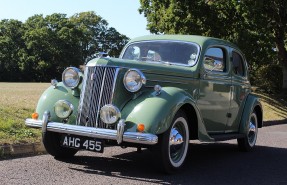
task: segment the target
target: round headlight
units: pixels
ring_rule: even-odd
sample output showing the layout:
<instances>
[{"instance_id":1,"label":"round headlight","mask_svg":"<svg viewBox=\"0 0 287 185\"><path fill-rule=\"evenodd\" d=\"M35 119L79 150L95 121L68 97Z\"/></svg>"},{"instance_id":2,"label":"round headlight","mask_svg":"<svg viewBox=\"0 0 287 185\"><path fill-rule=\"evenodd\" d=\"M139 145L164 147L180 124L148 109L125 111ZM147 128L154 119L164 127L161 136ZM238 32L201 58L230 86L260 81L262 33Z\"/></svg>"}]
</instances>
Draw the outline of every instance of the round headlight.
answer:
<instances>
[{"instance_id":1,"label":"round headlight","mask_svg":"<svg viewBox=\"0 0 287 185\"><path fill-rule=\"evenodd\" d=\"M116 122L121 116L121 114L118 108L111 104L106 104L108 105L103 106L100 111L100 117L103 122L107 124L112 124L116 123Z\"/></svg>"},{"instance_id":2,"label":"round headlight","mask_svg":"<svg viewBox=\"0 0 287 185\"><path fill-rule=\"evenodd\" d=\"M131 69L127 71L124 77L123 82L126 89L131 92L137 92L142 86L142 85L146 83L146 79L142 72L136 69Z\"/></svg>"},{"instance_id":3,"label":"round headlight","mask_svg":"<svg viewBox=\"0 0 287 185\"><path fill-rule=\"evenodd\" d=\"M62 75L62 80L65 86L69 87L70 88L74 88L78 86L80 82L80 74L79 76L80 70L74 67L70 67L66 69L65 69Z\"/></svg>"},{"instance_id":4,"label":"round headlight","mask_svg":"<svg viewBox=\"0 0 287 185\"><path fill-rule=\"evenodd\" d=\"M69 102L65 100L60 100L56 102L54 108L55 114L60 118L64 119L69 117L72 113L74 109L73 105Z\"/></svg>"}]
</instances>

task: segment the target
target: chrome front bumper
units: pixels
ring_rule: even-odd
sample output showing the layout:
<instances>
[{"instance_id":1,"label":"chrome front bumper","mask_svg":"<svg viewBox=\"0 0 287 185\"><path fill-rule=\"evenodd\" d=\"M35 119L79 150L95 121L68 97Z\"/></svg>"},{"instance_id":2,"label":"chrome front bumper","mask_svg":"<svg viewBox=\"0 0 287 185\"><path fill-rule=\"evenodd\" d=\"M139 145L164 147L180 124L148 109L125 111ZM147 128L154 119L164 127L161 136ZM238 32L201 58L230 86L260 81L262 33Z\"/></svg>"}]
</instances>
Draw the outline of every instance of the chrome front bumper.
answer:
<instances>
[{"instance_id":1,"label":"chrome front bumper","mask_svg":"<svg viewBox=\"0 0 287 185\"><path fill-rule=\"evenodd\" d=\"M76 135L89 137L103 139L112 140L116 140L119 144L123 142L142 144L149 145L153 145L157 143L158 142L158 138L156 135L147 133L131 132L124 132L124 120L120 120L118 124L117 125L117 130L105 129L99 128L89 127L74 125L65 124L56 122L49 122L49 112L45 112L45 113L42 120L26 119L25 123L27 127L38 128L42 128L42 132L48 131L60 133Z\"/></svg>"}]
</instances>

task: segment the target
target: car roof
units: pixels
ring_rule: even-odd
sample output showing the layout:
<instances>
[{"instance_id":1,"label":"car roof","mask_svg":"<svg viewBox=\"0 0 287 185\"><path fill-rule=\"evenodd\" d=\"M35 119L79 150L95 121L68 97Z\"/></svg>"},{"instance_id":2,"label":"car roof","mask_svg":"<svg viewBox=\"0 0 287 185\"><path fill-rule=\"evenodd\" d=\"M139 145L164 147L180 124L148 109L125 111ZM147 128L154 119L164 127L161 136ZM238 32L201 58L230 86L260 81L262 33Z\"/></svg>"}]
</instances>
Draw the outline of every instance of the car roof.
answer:
<instances>
[{"instance_id":1,"label":"car roof","mask_svg":"<svg viewBox=\"0 0 287 185\"><path fill-rule=\"evenodd\" d=\"M170 40L181 41L192 42L196 43L202 47L203 46L206 44L215 44L213 45L221 44L230 46L237 49L239 48L231 42L216 38L203 36L193 35L147 35L145 36L137 37L130 40L128 44L134 42L144 41L159 40Z\"/></svg>"}]
</instances>

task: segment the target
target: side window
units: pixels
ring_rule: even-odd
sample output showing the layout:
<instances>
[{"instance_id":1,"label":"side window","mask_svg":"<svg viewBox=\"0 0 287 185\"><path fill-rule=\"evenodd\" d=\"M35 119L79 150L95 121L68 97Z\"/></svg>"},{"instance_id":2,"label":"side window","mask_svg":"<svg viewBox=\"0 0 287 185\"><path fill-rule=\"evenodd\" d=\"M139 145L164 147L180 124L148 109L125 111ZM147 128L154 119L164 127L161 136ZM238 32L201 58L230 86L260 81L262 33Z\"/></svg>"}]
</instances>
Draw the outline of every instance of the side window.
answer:
<instances>
[{"instance_id":1,"label":"side window","mask_svg":"<svg viewBox=\"0 0 287 185\"><path fill-rule=\"evenodd\" d=\"M244 76L245 75L245 71L243 59L238 53L233 51L232 54L232 58L233 70L236 75Z\"/></svg>"},{"instance_id":2,"label":"side window","mask_svg":"<svg viewBox=\"0 0 287 185\"><path fill-rule=\"evenodd\" d=\"M204 57L204 68L207 70L218 72L226 72L226 62L224 56L224 52L222 48L217 48L213 47L215 48L209 48L205 54Z\"/></svg>"}]
</instances>

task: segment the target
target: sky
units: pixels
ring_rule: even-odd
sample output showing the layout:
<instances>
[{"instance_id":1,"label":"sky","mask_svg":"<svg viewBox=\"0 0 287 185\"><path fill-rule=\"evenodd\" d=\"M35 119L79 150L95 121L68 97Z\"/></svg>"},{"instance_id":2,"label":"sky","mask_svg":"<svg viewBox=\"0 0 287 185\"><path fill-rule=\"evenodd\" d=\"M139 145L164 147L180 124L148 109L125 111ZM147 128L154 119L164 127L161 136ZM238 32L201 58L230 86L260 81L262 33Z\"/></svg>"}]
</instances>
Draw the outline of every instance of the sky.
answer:
<instances>
[{"instance_id":1,"label":"sky","mask_svg":"<svg viewBox=\"0 0 287 185\"><path fill-rule=\"evenodd\" d=\"M73 0L0 0L0 20L5 19L15 19L24 22L30 17L36 14L50 15L54 13L60 13L67 14L67 18L77 13L89 11L93 11L104 19L109 23L109 27L113 27L120 33L132 38L136 37L151 34L146 28L147 21L145 17L141 14L139 14L138 10L140 6L139 0Z\"/></svg>"}]
</instances>

